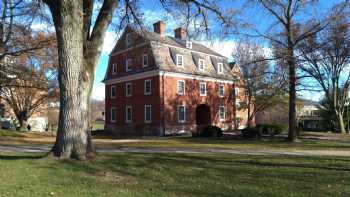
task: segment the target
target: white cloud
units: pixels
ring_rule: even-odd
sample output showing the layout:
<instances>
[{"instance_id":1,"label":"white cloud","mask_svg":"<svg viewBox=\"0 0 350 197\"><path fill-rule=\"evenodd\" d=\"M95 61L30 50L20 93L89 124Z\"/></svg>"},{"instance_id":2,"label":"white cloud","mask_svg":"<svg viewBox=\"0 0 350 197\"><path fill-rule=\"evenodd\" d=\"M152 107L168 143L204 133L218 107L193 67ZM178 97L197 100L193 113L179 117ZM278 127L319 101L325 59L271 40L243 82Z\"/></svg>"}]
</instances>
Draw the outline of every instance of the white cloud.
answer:
<instances>
[{"instance_id":1,"label":"white cloud","mask_svg":"<svg viewBox=\"0 0 350 197\"><path fill-rule=\"evenodd\" d=\"M116 33L112 31L107 31L105 36L103 44L103 48L102 52L105 53L109 54L111 52L115 45L118 39L117 33Z\"/></svg>"},{"instance_id":2,"label":"white cloud","mask_svg":"<svg viewBox=\"0 0 350 197\"><path fill-rule=\"evenodd\" d=\"M53 25L46 23L33 23L32 25L31 23L31 28L36 31L44 31L51 32L55 32L55 29Z\"/></svg>"},{"instance_id":3,"label":"white cloud","mask_svg":"<svg viewBox=\"0 0 350 197\"><path fill-rule=\"evenodd\" d=\"M105 98L105 85L102 83L97 83L99 84L94 84L91 97L94 99L99 100L104 100Z\"/></svg>"},{"instance_id":4,"label":"white cloud","mask_svg":"<svg viewBox=\"0 0 350 197\"><path fill-rule=\"evenodd\" d=\"M235 47L236 43L234 40L215 40L213 41L201 41L200 43L211 49L220 54L230 59L232 59L232 53Z\"/></svg>"}]
</instances>

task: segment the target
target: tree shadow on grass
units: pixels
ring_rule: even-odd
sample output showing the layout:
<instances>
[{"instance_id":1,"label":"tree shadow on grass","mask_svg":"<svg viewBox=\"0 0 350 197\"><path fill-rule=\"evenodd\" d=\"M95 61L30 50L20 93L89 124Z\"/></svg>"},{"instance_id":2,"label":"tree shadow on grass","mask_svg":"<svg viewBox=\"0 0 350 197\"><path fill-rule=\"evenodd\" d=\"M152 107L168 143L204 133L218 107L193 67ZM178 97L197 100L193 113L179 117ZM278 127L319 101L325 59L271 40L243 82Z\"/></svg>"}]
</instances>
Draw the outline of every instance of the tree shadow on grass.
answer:
<instances>
[{"instance_id":1,"label":"tree shadow on grass","mask_svg":"<svg viewBox=\"0 0 350 197\"><path fill-rule=\"evenodd\" d=\"M0 160L33 160L46 158L48 155L48 153L42 154L44 153L35 153L31 154L33 153L20 154L18 153L14 154L10 155L12 154L4 155L3 153L1 154L0 155Z\"/></svg>"}]
</instances>

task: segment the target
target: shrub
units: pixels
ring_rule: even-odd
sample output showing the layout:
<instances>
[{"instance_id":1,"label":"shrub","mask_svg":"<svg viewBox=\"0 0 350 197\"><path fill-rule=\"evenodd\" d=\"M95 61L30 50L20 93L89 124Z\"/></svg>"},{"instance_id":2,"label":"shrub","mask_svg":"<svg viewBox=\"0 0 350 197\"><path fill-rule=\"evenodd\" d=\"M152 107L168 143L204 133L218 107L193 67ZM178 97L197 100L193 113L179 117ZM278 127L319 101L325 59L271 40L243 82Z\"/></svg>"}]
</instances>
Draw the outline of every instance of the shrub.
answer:
<instances>
[{"instance_id":1,"label":"shrub","mask_svg":"<svg viewBox=\"0 0 350 197\"><path fill-rule=\"evenodd\" d=\"M252 127L248 127L246 128L245 128L241 130L242 136L244 138L250 139L254 138L258 138L259 136L258 137L259 132L257 128Z\"/></svg>"},{"instance_id":2,"label":"shrub","mask_svg":"<svg viewBox=\"0 0 350 197\"><path fill-rule=\"evenodd\" d=\"M209 127L205 127L200 134L201 137L221 137L223 135L223 131L221 130L222 129L216 126L207 126Z\"/></svg>"},{"instance_id":3,"label":"shrub","mask_svg":"<svg viewBox=\"0 0 350 197\"><path fill-rule=\"evenodd\" d=\"M284 129L285 131L286 127L286 126L282 124L274 124L272 125L271 125L273 132L274 135L277 135L282 133Z\"/></svg>"},{"instance_id":4,"label":"shrub","mask_svg":"<svg viewBox=\"0 0 350 197\"><path fill-rule=\"evenodd\" d=\"M257 126L256 124L256 129L260 131L263 135L268 135L272 136L277 135L283 132L284 128L285 129L287 128L282 124L258 124Z\"/></svg>"}]
</instances>

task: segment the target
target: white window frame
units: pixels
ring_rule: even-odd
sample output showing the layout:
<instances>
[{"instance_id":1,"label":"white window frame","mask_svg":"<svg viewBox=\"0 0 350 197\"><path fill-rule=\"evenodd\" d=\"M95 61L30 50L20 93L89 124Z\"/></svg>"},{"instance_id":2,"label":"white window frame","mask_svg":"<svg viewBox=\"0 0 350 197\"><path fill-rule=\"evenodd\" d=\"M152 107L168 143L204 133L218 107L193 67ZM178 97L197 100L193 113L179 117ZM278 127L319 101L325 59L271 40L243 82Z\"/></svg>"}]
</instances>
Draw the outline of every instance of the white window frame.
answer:
<instances>
[{"instance_id":1,"label":"white window frame","mask_svg":"<svg viewBox=\"0 0 350 197\"><path fill-rule=\"evenodd\" d=\"M116 98L116 93L117 95L116 89L116 85L112 85L111 87L110 85L110 98L113 98L111 99ZM114 89L114 94L115 92L114 97L112 93Z\"/></svg>"},{"instance_id":2,"label":"white window frame","mask_svg":"<svg viewBox=\"0 0 350 197\"><path fill-rule=\"evenodd\" d=\"M152 105L144 105L144 122L147 123L151 123L152 121ZM149 116L150 114L149 119L149 120L146 119L147 115L146 114L147 110L145 109L149 108L150 112L149 110Z\"/></svg>"},{"instance_id":3,"label":"white window frame","mask_svg":"<svg viewBox=\"0 0 350 197\"><path fill-rule=\"evenodd\" d=\"M142 57L142 67L148 67L149 62L148 61L148 54L146 53L147 54L143 54ZM145 61L146 59L146 63L145 65Z\"/></svg>"},{"instance_id":4,"label":"white window frame","mask_svg":"<svg viewBox=\"0 0 350 197\"><path fill-rule=\"evenodd\" d=\"M220 97L224 97L225 93L225 86L223 84L219 84L219 95ZM222 89L222 95L221 92L221 87Z\"/></svg>"},{"instance_id":5,"label":"white window frame","mask_svg":"<svg viewBox=\"0 0 350 197\"><path fill-rule=\"evenodd\" d=\"M132 70L130 66L132 65L132 58L127 58L125 64L125 71L128 72Z\"/></svg>"},{"instance_id":6,"label":"white window frame","mask_svg":"<svg viewBox=\"0 0 350 197\"><path fill-rule=\"evenodd\" d=\"M112 65L112 74L116 74L117 72L117 65L118 64L114 63Z\"/></svg>"},{"instance_id":7,"label":"white window frame","mask_svg":"<svg viewBox=\"0 0 350 197\"><path fill-rule=\"evenodd\" d=\"M206 82L200 82L199 85L199 90L200 96L206 96L207 94ZM201 86L204 85L204 93L201 92Z\"/></svg>"},{"instance_id":8,"label":"white window frame","mask_svg":"<svg viewBox=\"0 0 350 197\"><path fill-rule=\"evenodd\" d=\"M183 55L180 54L176 54L176 66L180 67L184 67L184 59ZM179 60L180 56L182 61L180 62L183 64L179 65Z\"/></svg>"},{"instance_id":9,"label":"white window frame","mask_svg":"<svg viewBox=\"0 0 350 197\"><path fill-rule=\"evenodd\" d=\"M184 105L178 105L177 108L177 115L178 123L182 123L186 122L186 106ZM183 107L184 109L184 120L180 120L180 108Z\"/></svg>"},{"instance_id":10,"label":"white window frame","mask_svg":"<svg viewBox=\"0 0 350 197\"><path fill-rule=\"evenodd\" d=\"M132 82L129 82L125 83L125 96L127 97L131 97L132 95L132 91L133 93L132 89L133 87L132 86ZM128 92L128 86L130 86L130 92Z\"/></svg>"},{"instance_id":11,"label":"white window frame","mask_svg":"<svg viewBox=\"0 0 350 197\"><path fill-rule=\"evenodd\" d=\"M200 71L204 71L205 69L205 60L203 59L198 59L198 68Z\"/></svg>"},{"instance_id":12,"label":"white window frame","mask_svg":"<svg viewBox=\"0 0 350 197\"><path fill-rule=\"evenodd\" d=\"M186 48L191 49L192 49L192 42L188 40L186 40Z\"/></svg>"},{"instance_id":13,"label":"white window frame","mask_svg":"<svg viewBox=\"0 0 350 197\"><path fill-rule=\"evenodd\" d=\"M132 41L132 33L127 33L126 36L126 45L127 47L131 45Z\"/></svg>"},{"instance_id":14,"label":"white window frame","mask_svg":"<svg viewBox=\"0 0 350 197\"><path fill-rule=\"evenodd\" d=\"M110 122L112 123L116 123L117 115L117 111L115 107L111 107L110 110ZM115 119L112 119L113 115L112 116L113 113L113 109L115 113Z\"/></svg>"},{"instance_id":15,"label":"white window frame","mask_svg":"<svg viewBox=\"0 0 350 197\"><path fill-rule=\"evenodd\" d=\"M186 84L184 80L178 80L176 86L177 84L177 94L180 95L185 95L185 94L186 90L185 92ZM183 83L183 92L182 93L178 91L180 90L179 87L179 83Z\"/></svg>"},{"instance_id":16,"label":"white window frame","mask_svg":"<svg viewBox=\"0 0 350 197\"><path fill-rule=\"evenodd\" d=\"M226 110L225 106L221 105L220 107L219 105L219 117L220 121L226 120ZM222 107L224 111L224 116L222 119L221 115L221 111Z\"/></svg>"},{"instance_id":17,"label":"white window frame","mask_svg":"<svg viewBox=\"0 0 350 197\"><path fill-rule=\"evenodd\" d=\"M151 79L147 79L145 80L144 81L144 95L150 95L152 92L152 83ZM146 87L147 82L149 82L150 87L149 92L146 92L147 88Z\"/></svg>"},{"instance_id":18,"label":"white window frame","mask_svg":"<svg viewBox=\"0 0 350 197\"><path fill-rule=\"evenodd\" d=\"M132 123L133 116L133 112L132 107L131 105L126 105L125 108L125 122L128 123ZM130 114L131 119L128 119L128 109L130 109L130 110L131 116Z\"/></svg>"},{"instance_id":19,"label":"white window frame","mask_svg":"<svg viewBox=\"0 0 350 197\"><path fill-rule=\"evenodd\" d=\"M239 88L237 86L235 89L235 95L236 97L239 96L240 92Z\"/></svg>"},{"instance_id":20,"label":"white window frame","mask_svg":"<svg viewBox=\"0 0 350 197\"><path fill-rule=\"evenodd\" d=\"M217 72L218 74L222 74L223 72L223 63L217 63Z\"/></svg>"}]
</instances>

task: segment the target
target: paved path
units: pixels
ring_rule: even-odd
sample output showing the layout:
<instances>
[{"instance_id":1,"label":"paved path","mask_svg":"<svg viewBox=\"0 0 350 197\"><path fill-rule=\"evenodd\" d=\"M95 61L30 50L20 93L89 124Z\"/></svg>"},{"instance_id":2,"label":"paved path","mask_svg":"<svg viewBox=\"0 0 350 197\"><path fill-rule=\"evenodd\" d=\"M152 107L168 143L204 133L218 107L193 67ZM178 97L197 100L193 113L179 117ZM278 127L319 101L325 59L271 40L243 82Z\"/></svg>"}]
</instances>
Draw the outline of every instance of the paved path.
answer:
<instances>
[{"instance_id":1,"label":"paved path","mask_svg":"<svg viewBox=\"0 0 350 197\"><path fill-rule=\"evenodd\" d=\"M127 152L132 153L207 153L211 154L220 153L232 154L243 155L261 155L284 156L341 156L350 157L350 151L334 150L242 150L227 149L217 148L162 148L150 147L146 148L130 147L124 147L122 148L98 148L97 151L101 153L123 153ZM8 146L4 145L0 145L0 152L48 152L52 147L47 145L18 146L14 145Z\"/></svg>"}]
</instances>

